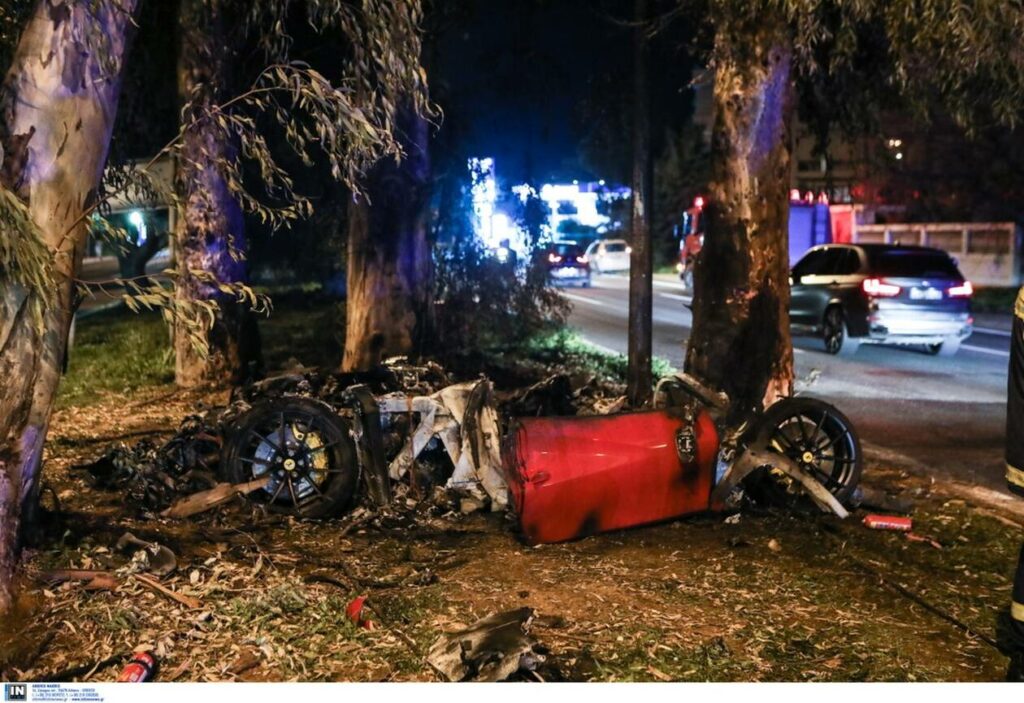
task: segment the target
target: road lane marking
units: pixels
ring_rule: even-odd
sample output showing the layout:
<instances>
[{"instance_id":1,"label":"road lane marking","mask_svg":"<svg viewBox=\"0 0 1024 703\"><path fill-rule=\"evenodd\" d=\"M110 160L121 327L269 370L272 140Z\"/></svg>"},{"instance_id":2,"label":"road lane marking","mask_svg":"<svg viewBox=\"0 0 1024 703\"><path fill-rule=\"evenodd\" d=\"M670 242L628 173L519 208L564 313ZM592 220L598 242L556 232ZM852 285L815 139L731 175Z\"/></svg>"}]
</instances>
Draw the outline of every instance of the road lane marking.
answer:
<instances>
[{"instance_id":1,"label":"road lane marking","mask_svg":"<svg viewBox=\"0 0 1024 703\"><path fill-rule=\"evenodd\" d=\"M675 283L656 279L652 279L652 285L665 288L670 288L678 290L686 290L686 287L681 283Z\"/></svg>"},{"instance_id":2,"label":"road lane marking","mask_svg":"<svg viewBox=\"0 0 1024 703\"><path fill-rule=\"evenodd\" d=\"M686 303L692 302L692 296L686 296L670 293L663 293L659 293L661 296L672 299L680 300Z\"/></svg>"},{"instance_id":3,"label":"road lane marking","mask_svg":"<svg viewBox=\"0 0 1024 703\"><path fill-rule=\"evenodd\" d=\"M598 300L574 294L562 292L562 295L568 299L603 307L609 307L608 303L603 302Z\"/></svg>"},{"instance_id":4,"label":"road lane marking","mask_svg":"<svg viewBox=\"0 0 1024 703\"><path fill-rule=\"evenodd\" d=\"M973 330L975 332L979 332L984 334L988 334L1008 337L1012 337L1012 331L988 328L974 327Z\"/></svg>"},{"instance_id":5,"label":"road lane marking","mask_svg":"<svg viewBox=\"0 0 1024 703\"><path fill-rule=\"evenodd\" d=\"M1010 355L1009 351L996 350L972 345L962 344L960 348L972 351L1005 357L1009 357Z\"/></svg>"}]
</instances>

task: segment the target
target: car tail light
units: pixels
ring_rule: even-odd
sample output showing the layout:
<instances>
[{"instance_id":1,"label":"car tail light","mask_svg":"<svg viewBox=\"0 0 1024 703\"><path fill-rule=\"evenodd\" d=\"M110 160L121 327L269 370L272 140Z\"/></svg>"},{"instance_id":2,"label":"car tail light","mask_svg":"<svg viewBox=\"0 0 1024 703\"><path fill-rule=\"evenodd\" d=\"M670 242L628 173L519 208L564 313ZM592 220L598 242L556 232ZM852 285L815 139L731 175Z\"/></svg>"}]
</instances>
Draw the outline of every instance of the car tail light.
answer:
<instances>
[{"instance_id":1,"label":"car tail light","mask_svg":"<svg viewBox=\"0 0 1024 703\"><path fill-rule=\"evenodd\" d=\"M973 294L973 287L970 281L964 281L961 285L955 286L948 289L948 294L950 298L965 297L971 297Z\"/></svg>"},{"instance_id":2,"label":"car tail light","mask_svg":"<svg viewBox=\"0 0 1024 703\"><path fill-rule=\"evenodd\" d=\"M900 294L901 290L900 286L886 283L879 279L875 278L864 279L862 286L863 292L872 297L894 297Z\"/></svg>"},{"instance_id":3,"label":"car tail light","mask_svg":"<svg viewBox=\"0 0 1024 703\"><path fill-rule=\"evenodd\" d=\"M589 262L589 258L585 255L584 255L576 257L576 259L577 263L585 264Z\"/></svg>"},{"instance_id":4,"label":"car tail light","mask_svg":"<svg viewBox=\"0 0 1024 703\"><path fill-rule=\"evenodd\" d=\"M548 259L549 263L558 263L562 261L562 257L558 254L550 253Z\"/></svg>"}]
</instances>

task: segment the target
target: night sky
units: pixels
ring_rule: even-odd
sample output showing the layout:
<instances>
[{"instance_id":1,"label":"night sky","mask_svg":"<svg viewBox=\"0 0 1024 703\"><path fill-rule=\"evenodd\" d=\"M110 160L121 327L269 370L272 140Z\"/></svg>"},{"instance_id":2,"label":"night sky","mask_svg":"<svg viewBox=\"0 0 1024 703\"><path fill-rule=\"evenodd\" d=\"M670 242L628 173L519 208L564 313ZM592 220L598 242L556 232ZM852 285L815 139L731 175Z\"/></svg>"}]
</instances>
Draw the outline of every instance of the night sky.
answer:
<instances>
[{"instance_id":1,"label":"night sky","mask_svg":"<svg viewBox=\"0 0 1024 703\"><path fill-rule=\"evenodd\" d=\"M631 52L629 30L614 22L609 13L626 18L631 3L599 3L570 0L543 2L533 0L468 2L471 10L442 36L437 51L438 62L431 81L447 112L445 128L457 131L465 153L495 157L498 177L516 182L599 177L585 169L578 156L578 144L588 122L583 103L595 95L594 81L621 70L627 78Z\"/></svg>"}]
</instances>

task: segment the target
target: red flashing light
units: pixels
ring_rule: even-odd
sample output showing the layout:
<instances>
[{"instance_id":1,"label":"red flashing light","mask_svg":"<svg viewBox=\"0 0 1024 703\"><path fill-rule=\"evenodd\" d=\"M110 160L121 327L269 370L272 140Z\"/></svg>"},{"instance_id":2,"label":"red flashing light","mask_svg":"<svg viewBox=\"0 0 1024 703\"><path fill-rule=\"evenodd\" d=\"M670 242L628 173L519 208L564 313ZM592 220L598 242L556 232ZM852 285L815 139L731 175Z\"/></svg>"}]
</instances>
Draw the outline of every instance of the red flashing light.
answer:
<instances>
[{"instance_id":1,"label":"red flashing light","mask_svg":"<svg viewBox=\"0 0 1024 703\"><path fill-rule=\"evenodd\" d=\"M868 296L885 298L890 297L894 297L900 294L901 290L900 286L886 283L879 279L875 278L864 279L862 285L862 289Z\"/></svg>"},{"instance_id":2,"label":"red flashing light","mask_svg":"<svg viewBox=\"0 0 1024 703\"><path fill-rule=\"evenodd\" d=\"M965 297L972 297L974 290L970 281L964 281L962 285L950 287L947 292L950 298Z\"/></svg>"},{"instance_id":3,"label":"red flashing light","mask_svg":"<svg viewBox=\"0 0 1024 703\"><path fill-rule=\"evenodd\" d=\"M697 209L702 209L705 204L704 198L701 196L697 196L694 201L694 207Z\"/></svg>"}]
</instances>

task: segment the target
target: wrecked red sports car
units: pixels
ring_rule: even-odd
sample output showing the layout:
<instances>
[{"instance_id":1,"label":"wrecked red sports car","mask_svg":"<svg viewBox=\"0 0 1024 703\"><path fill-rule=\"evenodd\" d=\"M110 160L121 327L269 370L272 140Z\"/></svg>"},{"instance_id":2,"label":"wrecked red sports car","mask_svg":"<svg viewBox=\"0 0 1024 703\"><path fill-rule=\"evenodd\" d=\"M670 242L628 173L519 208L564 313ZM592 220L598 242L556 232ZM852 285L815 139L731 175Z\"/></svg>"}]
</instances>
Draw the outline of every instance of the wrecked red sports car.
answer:
<instances>
[{"instance_id":1,"label":"wrecked red sports car","mask_svg":"<svg viewBox=\"0 0 1024 703\"><path fill-rule=\"evenodd\" d=\"M841 501L850 497L861 472L860 443L850 423L834 406L809 398L786 398L731 432L722 425L729 401L688 376L680 375L662 380L656 401L662 409L605 416L531 418L514 421L503 447L503 465L524 538L531 544L564 541L604 531L650 523L706 511L726 509L737 497L729 495L746 479L764 494L796 489L807 493L819 505L845 516Z\"/></svg>"},{"instance_id":2,"label":"wrecked red sports car","mask_svg":"<svg viewBox=\"0 0 1024 703\"><path fill-rule=\"evenodd\" d=\"M691 376L682 374L661 379L652 410L604 415L499 419L487 380L451 385L402 384L409 390L377 393L360 384L340 388L327 399L288 394L256 402L236 419L224 445L221 467L234 485L254 486L249 496L274 510L306 517L326 517L347 509L361 490L380 509L391 505L393 481L406 480L415 485L421 463L441 460L447 467L440 480L463 510L515 508L524 539L531 543L564 541L599 532L735 507L744 494L757 499L788 500L794 495L807 496L822 508L845 516L842 504L853 492L861 472L860 444L849 420L831 405L809 398L786 398L760 413L737 419L724 395L711 390Z\"/></svg>"}]
</instances>

